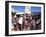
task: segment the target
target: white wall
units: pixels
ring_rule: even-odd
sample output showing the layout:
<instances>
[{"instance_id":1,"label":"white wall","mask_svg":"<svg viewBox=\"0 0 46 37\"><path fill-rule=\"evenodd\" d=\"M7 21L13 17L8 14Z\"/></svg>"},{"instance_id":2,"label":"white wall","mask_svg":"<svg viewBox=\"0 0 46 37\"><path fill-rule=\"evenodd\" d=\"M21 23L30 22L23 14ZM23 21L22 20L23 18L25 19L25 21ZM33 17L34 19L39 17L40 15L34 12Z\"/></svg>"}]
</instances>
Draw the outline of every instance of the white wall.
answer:
<instances>
[{"instance_id":1,"label":"white wall","mask_svg":"<svg viewBox=\"0 0 46 37\"><path fill-rule=\"evenodd\" d=\"M0 0L0 37L5 37L5 0ZM24 35L24 36L16 36L16 37L45 37L46 36L46 34L39 34L39 35ZM26 1L26 2L43 2L46 3L46 0L19 0L19 1ZM46 28L46 25L45 25L45 28ZM45 14L46 14L46 11ZM16 1L16 0L15 1ZM45 4L46 5L46 4ZM46 15L45 15L46 16ZM45 17L46 18L46 17ZM46 21L46 20L45 21ZM46 23L45 23L46 24ZM46 32L45 32L46 33Z\"/></svg>"}]
</instances>

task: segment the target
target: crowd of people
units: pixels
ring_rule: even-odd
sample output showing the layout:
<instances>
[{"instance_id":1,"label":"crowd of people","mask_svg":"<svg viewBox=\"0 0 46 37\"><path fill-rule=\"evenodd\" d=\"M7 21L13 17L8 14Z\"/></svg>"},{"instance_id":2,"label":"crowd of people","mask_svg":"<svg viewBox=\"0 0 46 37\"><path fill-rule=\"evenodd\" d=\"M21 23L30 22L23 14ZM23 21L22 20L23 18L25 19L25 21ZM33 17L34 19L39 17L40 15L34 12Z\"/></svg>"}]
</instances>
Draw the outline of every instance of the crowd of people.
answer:
<instances>
[{"instance_id":1,"label":"crowd of people","mask_svg":"<svg viewBox=\"0 0 46 37\"><path fill-rule=\"evenodd\" d=\"M16 31L20 31L33 30L37 30L41 29L41 14L33 15L28 14L24 14L22 15L18 15L12 16L12 26L15 26L11 29L13 30Z\"/></svg>"}]
</instances>

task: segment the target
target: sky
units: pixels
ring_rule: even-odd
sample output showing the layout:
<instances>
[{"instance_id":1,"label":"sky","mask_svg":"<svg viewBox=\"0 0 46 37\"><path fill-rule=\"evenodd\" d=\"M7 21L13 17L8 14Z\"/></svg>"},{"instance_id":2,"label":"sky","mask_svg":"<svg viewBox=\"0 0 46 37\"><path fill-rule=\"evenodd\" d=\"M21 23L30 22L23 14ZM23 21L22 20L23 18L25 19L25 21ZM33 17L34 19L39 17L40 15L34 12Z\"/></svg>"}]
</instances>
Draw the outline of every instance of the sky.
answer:
<instances>
[{"instance_id":1,"label":"sky","mask_svg":"<svg viewBox=\"0 0 46 37\"><path fill-rule=\"evenodd\" d=\"M31 7L31 12L41 12L41 7L33 7L35 6Z\"/></svg>"},{"instance_id":2,"label":"sky","mask_svg":"<svg viewBox=\"0 0 46 37\"><path fill-rule=\"evenodd\" d=\"M12 8L14 11L23 12L25 11L25 6L12 6Z\"/></svg>"},{"instance_id":3,"label":"sky","mask_svg":"<svg viewBox=\"0 0 46 37\"><path fill-rule=\"evenodd\" d=\"M25 11L25 6L12 6L12 8L14 11L23 12ZM31 12L41 12L41 7L31 6L30 8Z\"/></svg>"}]
</instances>

